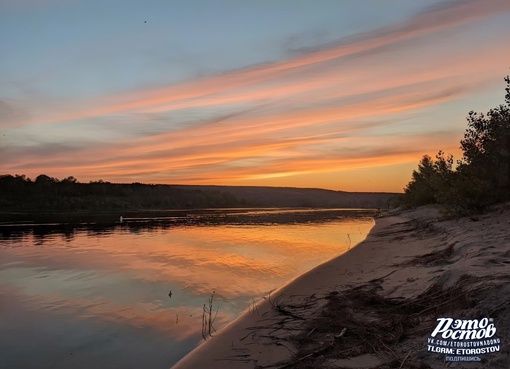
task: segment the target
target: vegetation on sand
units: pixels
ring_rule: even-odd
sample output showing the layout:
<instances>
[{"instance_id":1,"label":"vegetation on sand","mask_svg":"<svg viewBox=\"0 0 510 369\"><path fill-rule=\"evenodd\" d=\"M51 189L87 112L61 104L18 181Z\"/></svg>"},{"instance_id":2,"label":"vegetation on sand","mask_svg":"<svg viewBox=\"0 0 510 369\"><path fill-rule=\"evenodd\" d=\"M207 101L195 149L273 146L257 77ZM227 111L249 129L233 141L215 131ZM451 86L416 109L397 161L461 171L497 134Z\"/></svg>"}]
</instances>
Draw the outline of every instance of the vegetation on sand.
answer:
<instances>
[{"instance_id":1,"label":"vegetation on sand","mask_svg":"<svg viewBox=\"0 0 510 369\"><path fill-rule=\"evenodd\" d=\"M406 187L402 201L405 206L412 207L429 204L442 204L448 216L461 216L479 212L489 205L509 200L510 196L510 77L506 76L505 80L507 84L505 99L505 103L491 110L486 114L470 111L467 118L468 126L460 143L463 153L463 157L457 161L455 168L452 155L446 155L443 151L439 151L434 160L428 155L423 156L418 166L418 170L413 171L411 180Z\"/></svg>"}]
</instances>

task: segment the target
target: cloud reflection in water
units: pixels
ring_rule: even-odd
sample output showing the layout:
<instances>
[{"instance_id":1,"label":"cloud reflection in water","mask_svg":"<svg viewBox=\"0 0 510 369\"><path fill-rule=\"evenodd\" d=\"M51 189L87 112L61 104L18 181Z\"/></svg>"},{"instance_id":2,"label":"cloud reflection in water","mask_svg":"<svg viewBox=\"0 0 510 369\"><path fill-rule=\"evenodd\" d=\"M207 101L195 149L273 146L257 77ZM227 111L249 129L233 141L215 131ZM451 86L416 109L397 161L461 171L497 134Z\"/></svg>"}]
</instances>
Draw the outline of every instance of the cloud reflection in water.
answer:
<instances>
[{"instance_id":1,"label":"cloud reflection in water","mask_svg":"<svg viewBox=\"0 0 510 369\"><path fill-rule=\"evenodd\" d=\"M9 308L0 309L0 317L11 331L23 332L22 326L31 325L35 331L51 320L54 324L45 337L36 337L35 340L55 340L63 329L62 322L69 320L76 324L84 323L96 338L103 336L106 326L113 332L134 329L140 337L148 334L165 345L170 345L175 355L170 359L175 361L200 340L202 307L212 292L216 290L215 305L219 310L215 325L218 329L235 318L255 300L315 266L340 254L351 246L363 240L373 224L370 219L340 220L310 224L183 226L167 229L153 229L135 233L120 227L111 232L94 234L86 231L75 232L72 237L64 235L53 235L42 238L31 235L1 241L0 290L9 302ZM56 345L48 352L37 352L33 354L40 357L64 355L66 348ZM13 319L23 313L26 319ZM92 348L90 353L94 358L97 350Z\"/></svg>"}]
</instances>

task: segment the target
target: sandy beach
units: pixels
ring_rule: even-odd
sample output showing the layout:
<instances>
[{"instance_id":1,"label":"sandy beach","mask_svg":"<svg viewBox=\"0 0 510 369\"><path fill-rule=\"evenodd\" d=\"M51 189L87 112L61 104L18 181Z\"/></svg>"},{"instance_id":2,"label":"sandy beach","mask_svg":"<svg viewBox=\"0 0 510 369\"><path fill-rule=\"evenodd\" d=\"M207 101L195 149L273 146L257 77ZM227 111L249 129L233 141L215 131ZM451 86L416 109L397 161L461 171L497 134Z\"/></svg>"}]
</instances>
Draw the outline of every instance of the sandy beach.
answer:
<instances>
[{"instance_id":1,"label":"sandy beach","mask_svg":"<svg viewBox=\"0 0 510 369\"><path fill-rule=\"evenodd\" d=\"M494 207L486 214L475 217L441 221L440 211L430 207L386 215L376 219L376 223L366 240L341 256L317 267L266 297L242 316L203 343L175 365L171 369L226 368L430 368L510 368L510 203ZM430 337L440 318L448 318L481 322L475 334L490 321L495 327L484 337L491 335L492 342L483 341L481 345L489 345L494 352L483 353L448 347L444 351L440 342L431 342ZM466 355L481 361L465 362L451 357L466 357ZM457 344L466 340L450 340Z\"/></svg>"}]
</instances>

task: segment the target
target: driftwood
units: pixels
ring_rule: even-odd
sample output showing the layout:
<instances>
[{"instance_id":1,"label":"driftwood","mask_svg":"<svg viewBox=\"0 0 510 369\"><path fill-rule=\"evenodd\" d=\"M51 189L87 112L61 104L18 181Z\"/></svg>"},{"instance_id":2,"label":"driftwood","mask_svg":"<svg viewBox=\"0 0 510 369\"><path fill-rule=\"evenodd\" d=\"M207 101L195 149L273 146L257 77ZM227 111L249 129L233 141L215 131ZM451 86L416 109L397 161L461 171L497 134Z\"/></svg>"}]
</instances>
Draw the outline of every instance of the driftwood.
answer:
<instances>
[{"instance_id":1,"label":"driftwood","mask_svg":"<svg viewBox=\"0 0 510 369\"><path fill-rule=\"evenodd\" d=\"M326 298L329 302L318 316L311 320L307 330L292 338L297 350L294 360L284 365L270 367L278 369L314 367L318 368L322 367L317 357L324 354L325 359L346 359L365 354L375 355L382 360L380 368L430 369L430 364L417 355L420 351L407 343L422 339L432 332L437 316L460 314L464 316L490 315L499 313L510 306L510 301L496 301L486 299L495 291L504 288L510 279L508 274L486 276L461 275L453 285L445 286L439 277L420 295L407 299L386 297L380 293L382 281L380 277L363 285L339 291L333 291ZM320 341L327 342L311 353L309 348ZM344 336L345 331L349 331L348 339L336 340Z\"/></svg>"}]
</instances>

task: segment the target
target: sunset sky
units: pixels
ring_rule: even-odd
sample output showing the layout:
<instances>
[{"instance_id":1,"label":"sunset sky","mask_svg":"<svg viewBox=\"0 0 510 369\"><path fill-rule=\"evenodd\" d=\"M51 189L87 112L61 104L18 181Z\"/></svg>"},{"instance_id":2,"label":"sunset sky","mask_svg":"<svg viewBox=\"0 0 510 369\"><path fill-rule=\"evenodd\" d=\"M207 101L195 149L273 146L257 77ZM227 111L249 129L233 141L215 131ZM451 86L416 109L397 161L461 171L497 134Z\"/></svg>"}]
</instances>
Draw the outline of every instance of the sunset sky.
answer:
<instances>
[{"instance_id":1,"label":"sunset sky","mask_svg":"<svg viewBox=\"0 0 510 369\"><path fill-rule=\"evenodd\" d=\"M329 188L335 190L401 192L423 154L433 155L441 149L459 158L459 143L466 126L465 118L470 110L484 112L504 102L504 76L510 73L510 0L413 1L403 0L174 0L0 0L0 174L25 174L33 179L42 173L59 178L74 176L81 182L97 181L181 184L261 185Z\"/></svg>"}]
</instances>

